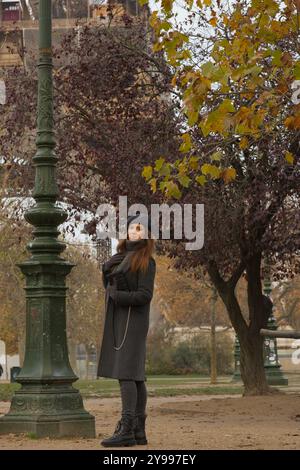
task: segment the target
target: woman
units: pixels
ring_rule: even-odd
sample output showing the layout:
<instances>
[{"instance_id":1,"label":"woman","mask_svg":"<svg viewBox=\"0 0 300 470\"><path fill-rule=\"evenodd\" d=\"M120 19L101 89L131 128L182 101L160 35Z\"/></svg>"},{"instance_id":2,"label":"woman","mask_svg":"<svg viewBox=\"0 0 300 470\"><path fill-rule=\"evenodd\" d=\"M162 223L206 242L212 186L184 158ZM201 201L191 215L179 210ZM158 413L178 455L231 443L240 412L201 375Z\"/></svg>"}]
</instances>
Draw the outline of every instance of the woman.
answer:
<instances>
[{"instance_id":1,"label":"woman","mask_svg":"<svg viewBox=\"0 0 300 470\"><path fill-rule=\"evenodd\" d=\"M150 222L138 215L129 217L127 224L127 239L119 241L116 254L102 266L104 288L106 288L105 302L106 308L105 322L97 376L119 379L122 403L122 416L118 422L113 436L100 442L104 447L125 446L130 446L138 444L147 444L145 429L147 395L145 371L146 341L149 325L149 318L150 304L153 294L156 263L152 255L154 251L154 240L150 238ZM139 224L133 221L139 216Z\"/></svg>"}]
</instances>

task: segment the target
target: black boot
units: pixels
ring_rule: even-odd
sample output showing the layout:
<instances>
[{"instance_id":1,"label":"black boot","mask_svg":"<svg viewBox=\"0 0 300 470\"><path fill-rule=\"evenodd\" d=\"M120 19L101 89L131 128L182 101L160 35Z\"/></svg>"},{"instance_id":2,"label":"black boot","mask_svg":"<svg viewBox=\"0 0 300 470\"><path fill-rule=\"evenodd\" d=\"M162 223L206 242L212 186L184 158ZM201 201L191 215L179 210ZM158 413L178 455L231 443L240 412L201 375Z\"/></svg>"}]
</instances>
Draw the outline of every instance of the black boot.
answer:
<instances>
[{"instance_id":1,"label":"black boot","mask_svg":"<svg viewBox=\"0 0 300 470\"><path fill-rule=\"evenodd\" d=\"M136 417L134 431L135 439L137 444L140 445L145 445L148 443L145 432L145 422L147 415L148 414L137 414Z\"/></svg>"},{"instance_id":2,"label":"black boot","mask_svg":"<svg viewBox=\"0 0 300 470\"><path fill-rule=\"evenodd\" d=\"M109 438L105 439L100 443L105 447L115 447L128 446L132 446L136 445L136 441L134 435L134 416L130 416L124 415L118 423L115 430L114 435Z\"/></svg>"}]
</instances>

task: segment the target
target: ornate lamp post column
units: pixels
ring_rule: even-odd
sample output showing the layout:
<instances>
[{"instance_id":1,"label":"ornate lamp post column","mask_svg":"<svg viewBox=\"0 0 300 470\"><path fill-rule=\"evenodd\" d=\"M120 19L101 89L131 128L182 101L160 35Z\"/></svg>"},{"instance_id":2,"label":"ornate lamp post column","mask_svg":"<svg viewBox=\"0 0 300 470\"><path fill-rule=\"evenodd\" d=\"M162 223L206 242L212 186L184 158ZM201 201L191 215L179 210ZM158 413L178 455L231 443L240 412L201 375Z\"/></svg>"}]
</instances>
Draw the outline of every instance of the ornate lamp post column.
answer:
<instances>
[{"instance_id":1,"label":"ornate lamp post column","mask_svg":"<svg viewBox=\"0 0 300 470\"><path fill-rule=\"evenodd\" d=\"M26 278L26 347L24 363L17 380L21 385L21 389L14 394L9 413L0 419L0 433L33 433L39 437L50 436L54 437L71 436L95 437L95 418L84 410L81 394L72 385L77 379L70 366L68 355L66 332L66 291L65 278L75 265L59 257L67 245L57 240L59 233L57 227L67 219L67 213L55 204L59 194L55 176L57 158L54 153L55 144L53 118L52 53L52 34L51 0L40 0L39 5L39 58L38 110L37 153L33 159L36 170L35 186L33 195L37 203L25 213L25 219L34 226L34 240L27 245L31 255L30 259L18 265Z\"/></svg>"},{"instance_id":2,"label":"ornate lamp post column","mask_svg":"<svg viewBox=\"0 0 300 470\"><path fill-rule=\"evenodd\" d=\"M284 377L281 371L281 365L278 358L277 338L265 336L264 343L264 364L267 381L269 385L288 385L288 379ZM266 261L265 265L263 287L263 293L270 298L270 295L272 291L272 284L271 280L270 267ZM276 320L274 316L272 311L268 320L267 329L270 330L277 331L277 327Z\"/></svg>"}]
</instances>

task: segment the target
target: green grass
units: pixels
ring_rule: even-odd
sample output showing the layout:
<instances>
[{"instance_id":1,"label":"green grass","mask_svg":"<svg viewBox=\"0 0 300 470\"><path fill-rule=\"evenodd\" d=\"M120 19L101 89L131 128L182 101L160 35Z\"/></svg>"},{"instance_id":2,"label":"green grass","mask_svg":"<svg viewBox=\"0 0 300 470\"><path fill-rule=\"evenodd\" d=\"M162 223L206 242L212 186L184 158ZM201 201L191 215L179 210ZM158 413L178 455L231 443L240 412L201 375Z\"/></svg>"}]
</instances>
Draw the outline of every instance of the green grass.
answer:
<instances>
[{"instance_id":1,"label":"green grass","mask_svg":"<svg viewBox=\"0 0 300 470\"><path fill-rule=\"evenodd\" d=\"M38 437L35 433L31 432L32 433L28 433L26 436L27 438L32 439L38 439Z\"/></svg>"},{"instance_id":2,"label":"green grass","mask_svg":"<svg viewBox=\"0 0 300 470\"><path fill-rule=\"evenodd\" d=\"M241 394L243 390L242 386L235 384L229 384L227 378L227 383L223 381L215 385L209 385L209 379L195 376L147 376L147 387L149 396L168 396L191 395L221 395ZM101 379L97 380L78 380L73 386L78 388L84 398L96 398L115 397L120 396L119 382L114 379ZM20 388L20 384L0 384L0 401L9 401L15 391Z\"/></svg>"},{"instance_id":3,"label":"green grass","mask_svg":"<svg viewBox=\"0 0 300 470\"><path fill-rule=\"evenodd\" d=\"M211 387L189 388L182 388L178 389L174 388L157 389L148 391L148 395L157 397L187 395L228 395L243 394L243 387L217 387L213 386Z\"/></svg>"},{"instance_id":4,"label":"green grass","mask_svg":"<svg viewBox=\"0 0 300 470\"><path fill-rule=\"evenodd\" d=\"M10 400L14 392L20 388L20 385L15 383L11 384L0 384L0 401L6 401Z\"/></svg>"}]
</instances>

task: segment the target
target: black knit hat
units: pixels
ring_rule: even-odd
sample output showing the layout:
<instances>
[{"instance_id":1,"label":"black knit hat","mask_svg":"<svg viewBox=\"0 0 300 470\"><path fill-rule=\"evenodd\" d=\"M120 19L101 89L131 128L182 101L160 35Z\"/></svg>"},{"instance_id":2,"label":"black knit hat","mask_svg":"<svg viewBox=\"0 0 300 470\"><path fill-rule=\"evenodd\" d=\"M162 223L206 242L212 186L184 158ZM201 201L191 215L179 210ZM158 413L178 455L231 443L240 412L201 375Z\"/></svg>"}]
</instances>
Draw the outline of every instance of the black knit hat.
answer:
<instances>
[{"instance_id":1,"label":"black knit hat","mask_svg":"<svg viewBox=\"0 0 300 470\"><path fill-rule=\"evenodd\" d=\"M145 214L142 214L138 213L138 214L130 216L127 219L127 232L129 227L129 226L135 219L139 218L140 219L136 221L136 223L140 223L142 225L147 229L148 229L149 233L151 233L151 218Z\"/></svg>"}]
</instances>

